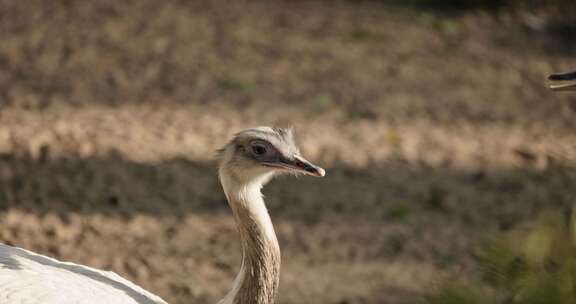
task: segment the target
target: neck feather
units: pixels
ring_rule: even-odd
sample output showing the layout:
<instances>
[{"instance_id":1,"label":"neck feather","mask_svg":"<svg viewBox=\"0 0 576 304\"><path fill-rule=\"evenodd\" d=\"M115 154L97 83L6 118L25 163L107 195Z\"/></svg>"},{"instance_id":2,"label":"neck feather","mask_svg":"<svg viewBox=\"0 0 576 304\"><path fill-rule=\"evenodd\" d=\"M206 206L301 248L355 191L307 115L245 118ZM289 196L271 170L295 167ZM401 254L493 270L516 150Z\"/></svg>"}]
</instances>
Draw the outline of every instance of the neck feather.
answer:
<instances>
[{"instance_id":1,"label":"neck feather","mask_svg":"<svg viewBox=\"0 0 576 304\"><path fill-rule=\"evenodd\" d=\"M260 190L265 182L269 180L270 176L263 176L247 183L238 182L234 176L221 171L220 179L236 222L240 237L243 253L241 269L234 282L233 288L219 304L273 304L276 294L279 280L280 260L280 252L276 236Z\"/></svg>"}]
</instances>

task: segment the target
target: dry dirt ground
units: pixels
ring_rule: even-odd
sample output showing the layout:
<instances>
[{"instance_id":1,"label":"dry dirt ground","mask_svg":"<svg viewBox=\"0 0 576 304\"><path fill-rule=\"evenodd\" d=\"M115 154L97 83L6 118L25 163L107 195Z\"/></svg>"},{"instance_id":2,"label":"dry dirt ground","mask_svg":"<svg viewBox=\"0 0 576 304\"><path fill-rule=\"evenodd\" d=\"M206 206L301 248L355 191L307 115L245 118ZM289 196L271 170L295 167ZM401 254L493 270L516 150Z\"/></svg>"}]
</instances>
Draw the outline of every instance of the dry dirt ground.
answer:
<instances>
[{"instance_id":1,"label":"dry dirt ground","mask_svg":"<svg viewBox=\"0 0 576 304\"><path fill-rule=\"evenodd\" d=\"M270 124L295 126L304 155L327 168L327 178L281 178L264 190L284 255L279 303L409 303L451 276L467 276L473 272L472 255L481 238L512 229L534 219L543 210L568 206L576 202L576 171L571 161L575 158L576 95L550 93L544 85L547 73L576 67L574 33L554 26L545 13L465 12L451 15L386 6L379 2L219 1L4 1L0 3L0 240L58 258L118 272L173 303L215 303L230 286L241 259L234 224L215 175L214 153L233 133L245 127Z\"/></svg>"}]
</instances>

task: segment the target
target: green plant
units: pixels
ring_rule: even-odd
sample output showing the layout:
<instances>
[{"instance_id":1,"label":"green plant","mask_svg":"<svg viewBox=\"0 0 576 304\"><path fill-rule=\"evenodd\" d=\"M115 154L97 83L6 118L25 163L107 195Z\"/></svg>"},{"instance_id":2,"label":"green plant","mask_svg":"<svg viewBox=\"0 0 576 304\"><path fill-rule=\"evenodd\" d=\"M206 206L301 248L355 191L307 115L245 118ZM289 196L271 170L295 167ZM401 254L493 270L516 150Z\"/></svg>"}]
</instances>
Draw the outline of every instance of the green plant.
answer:
<instances>
[{"instance_id":1,"label":"green plant","mask_svg":"<svg viewBox=\"0 0 576 304\"><path fill-rule=\"evenodd\" d=\"M396 207L393 207L389 208L386 212L387 217L390 219L399 220L403 220L409 217L411 212L411 208L404 206L400 206Z\"/></svg>"},{"instance_id":2,"label":"green plant","mask_svg":"<svg viewBox=\"0 0 576 304\"><path fill-rule=\"evenodd\" d=\"M550 213L545 215L534 225L527 229L512 232L501 237L487 242L478 255L477 260L480 277L473 280L476 284L456 286L452 285L444 287L436 293L425 298L423 302L431 304L565 304L576 303L576 212L570 212L566 214Z\"/></svg>"},{"instance_id":3,"label":"green plant","mask_svg":"<svg viewBox=\"0 0 576 304\"><path fill-rule=\"evenodd\" d=\"M246 93L249 92L253 91L255 88L254 84L248 82L240 78L235 77L227 75L219 79L218 79L217 83L221 88L232 91L237 91Z\"/></svg>"}]
</instances>

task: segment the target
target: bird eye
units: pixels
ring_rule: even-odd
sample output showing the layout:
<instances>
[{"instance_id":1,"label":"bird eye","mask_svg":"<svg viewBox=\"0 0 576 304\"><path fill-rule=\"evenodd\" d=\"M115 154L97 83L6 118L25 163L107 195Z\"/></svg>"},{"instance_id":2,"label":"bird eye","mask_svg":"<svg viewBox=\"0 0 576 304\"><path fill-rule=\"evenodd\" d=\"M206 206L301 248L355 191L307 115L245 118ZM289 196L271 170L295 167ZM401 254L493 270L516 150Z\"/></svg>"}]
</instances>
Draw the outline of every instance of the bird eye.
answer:
<instances>
[{"instance_id":1,"label":"bird eye","mask_svg":"<svg viewBox=\"0 0 576 304\"><path fill-rule=\"evenodd\" d=\"M252 148L253 153L256 155L262 155L266 153L266 148L264 146L258 145L254 145Z\"/></svg>"}]
</instances>

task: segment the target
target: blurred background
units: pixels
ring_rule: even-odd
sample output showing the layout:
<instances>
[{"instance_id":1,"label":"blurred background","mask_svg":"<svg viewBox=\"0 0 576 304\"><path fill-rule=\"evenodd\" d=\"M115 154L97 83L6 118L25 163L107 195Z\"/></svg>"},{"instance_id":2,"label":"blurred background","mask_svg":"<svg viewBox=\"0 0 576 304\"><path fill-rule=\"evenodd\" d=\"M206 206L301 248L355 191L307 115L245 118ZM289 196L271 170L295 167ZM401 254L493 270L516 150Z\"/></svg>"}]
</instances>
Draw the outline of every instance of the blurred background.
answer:
<instances>
[{"instance_id":1,"label":"blurred background","mask_svg":"<svg viewBox=\"0 0 576 304\"><path fill-rule=\"evenodd\" d=\"M153 1L1 0L0 11L0 241L54 257L118 272L172 303L215 302L227 292L239 267L241 254L234 223L215 174L214 152L241 128L262 125L294 126L304 156L327 169L327 178L281 178L264 189L283 253L279 303L415 303L449 280L473 281L477 272L478 249L485 240L520 231L551 210L562 212L576 202L576 94L549 92L546 81L548 73L576 69L576 2L568 0L514 1L499 0L323 1Z\"/></svg>"}]
</instances>

